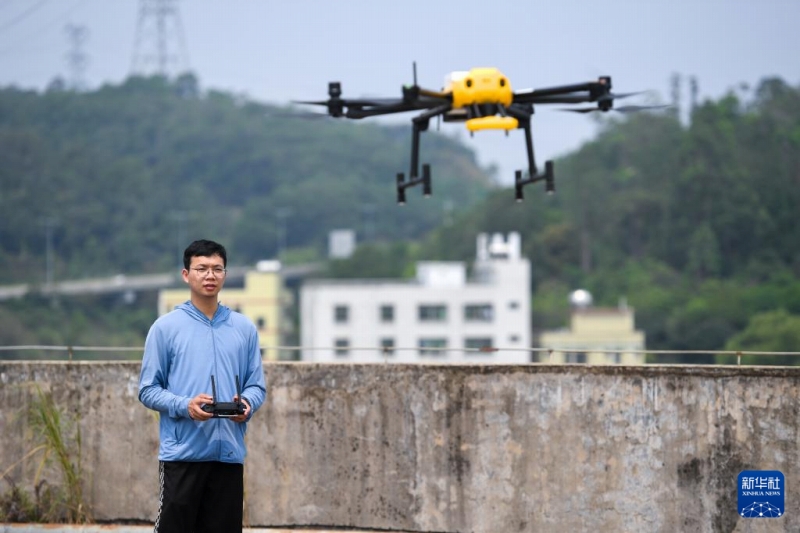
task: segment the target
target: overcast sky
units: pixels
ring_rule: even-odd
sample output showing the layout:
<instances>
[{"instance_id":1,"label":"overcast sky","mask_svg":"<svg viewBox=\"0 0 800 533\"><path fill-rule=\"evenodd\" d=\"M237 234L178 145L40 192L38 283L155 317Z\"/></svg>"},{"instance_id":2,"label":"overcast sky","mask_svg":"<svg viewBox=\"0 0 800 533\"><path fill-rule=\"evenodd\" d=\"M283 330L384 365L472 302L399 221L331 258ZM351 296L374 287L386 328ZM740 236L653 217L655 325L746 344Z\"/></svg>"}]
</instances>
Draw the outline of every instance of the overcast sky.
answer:
<instances>
[{"instance_id":1,"label":"overcast sky","mask_svg":"<svg viewBox=\"0 0 800 533\"><path fill-rule=\"evenodd\" d=\"M698 78L701 99L716 98L745 84L753 86L766 76L778 76L795 86L800 78L800 0L496 0L492 1L462 0L347 0L331 2L320 0L179 0L178 5L186 54L181 51L177 37L167 43L172 56L183 59L199 78L203 89L219 89L243 94L257 101L284 104L291 100L325 99L328 81L342 81L344 96L399 96L401 86L412 81L412 62L416 60L420 85L438 90L447 72L491 65L506 73L514 89L545 87L593 80L602 75L611 75L616 92L651 90L665 103L670 100L670 79L674 73ZM131 73L138 35L141 55L152 49L153 33L136 32L142 0L0 0L0 85L42 89L57 74L69 79L67 24L86 27L87 33L81 49L87 58L84 80L90 90L104 83L119 83ZM592 137L596 127L590 117L538 107L533 128L538 162L570 152ZM514 170L526 168L522 131L513 132L507 139L497 131L482 132L470 139L461 125L449 124L441 127L444 133L458 134L477 151L482 164L495 163L501 168L500 183L511 184ZM688 83L683 83L684 99L688 100Z\"/></svg>"}]
</instances>

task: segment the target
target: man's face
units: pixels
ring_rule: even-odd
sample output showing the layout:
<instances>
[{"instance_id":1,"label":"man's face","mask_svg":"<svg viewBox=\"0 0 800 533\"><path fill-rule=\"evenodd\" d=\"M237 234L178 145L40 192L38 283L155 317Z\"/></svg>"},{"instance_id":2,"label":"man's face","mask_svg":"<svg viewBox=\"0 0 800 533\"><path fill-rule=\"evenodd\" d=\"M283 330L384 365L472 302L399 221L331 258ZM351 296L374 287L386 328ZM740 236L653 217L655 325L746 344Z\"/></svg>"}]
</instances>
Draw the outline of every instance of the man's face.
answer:
<instances>
[{"instance_id":1,"label":"man's face","mask_svg":"<svg viewBox=\"0 0 800 533\"><path fill-rule=\"evenodd\" d=\"M223 260L221 256L216 254L210 257L200 256L192 257L190 266L188 270L184 269L182 273L184 281L189 285L192 294L204 297L215 297L223 287L225 279L225 268Z\"/></svg>"}]
</instances>

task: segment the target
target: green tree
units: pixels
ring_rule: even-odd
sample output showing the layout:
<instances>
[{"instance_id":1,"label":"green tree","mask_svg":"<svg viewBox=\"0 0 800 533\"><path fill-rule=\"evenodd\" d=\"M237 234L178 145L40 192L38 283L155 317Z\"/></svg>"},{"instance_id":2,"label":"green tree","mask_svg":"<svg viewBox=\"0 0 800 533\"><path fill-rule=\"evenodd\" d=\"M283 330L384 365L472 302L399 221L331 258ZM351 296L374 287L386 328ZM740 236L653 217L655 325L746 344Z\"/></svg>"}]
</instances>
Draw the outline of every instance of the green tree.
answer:
<instances>
[{"instance_id":1,"label":"green tree","mask_svg":"<svg viewBox=\"0 0 800 533\"><path fill-rule=\"evenodd\" d=\"M720 271L720 254L718 242L715 233L709 224L703 224L694 231L689 242L688 259L687 270L701 280L717 276Z\"/></svg>"},{"instance_id":2,"label":"green tree","mask_svg":"<svg viewBox=\"0 0 800 533\"><path fill-rule=\"evenodd\" d=\"M753 316L749 321L746 328L729 339L725 347L726 350L765 352L800 352L800 315L791 314L782 308L777 310L759 313ZM798 356L783 355L777 356L746 355L742 357L742 362L748 364L763 364L798 365ZM731 357L722 359L729 362Z\"/></svg>"}]
</instances>

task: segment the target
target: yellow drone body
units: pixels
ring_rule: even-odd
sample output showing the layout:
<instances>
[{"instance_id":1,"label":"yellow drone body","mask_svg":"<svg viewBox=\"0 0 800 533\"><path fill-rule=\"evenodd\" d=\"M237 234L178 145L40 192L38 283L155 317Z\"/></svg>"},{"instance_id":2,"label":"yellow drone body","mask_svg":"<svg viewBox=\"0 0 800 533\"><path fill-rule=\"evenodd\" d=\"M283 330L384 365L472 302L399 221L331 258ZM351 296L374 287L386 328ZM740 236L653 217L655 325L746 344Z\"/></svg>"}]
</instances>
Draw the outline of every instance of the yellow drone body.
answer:
<instances>
[{"instance_id":1,"label":"yellow drone body","mask_svg":"<svg viewBox=\"0 0 800 533\"><path fill-rule=\"evenodd\" d=\"M452 92L452 103L454 108L463 108L471 105L490 104L499 104L505 106L511 105L513 98L513 92L510 84L506 76L496 68L474 68L468 71L460 71L454 72L447 76L444 92Z\"/></svg>"}]
</instances>

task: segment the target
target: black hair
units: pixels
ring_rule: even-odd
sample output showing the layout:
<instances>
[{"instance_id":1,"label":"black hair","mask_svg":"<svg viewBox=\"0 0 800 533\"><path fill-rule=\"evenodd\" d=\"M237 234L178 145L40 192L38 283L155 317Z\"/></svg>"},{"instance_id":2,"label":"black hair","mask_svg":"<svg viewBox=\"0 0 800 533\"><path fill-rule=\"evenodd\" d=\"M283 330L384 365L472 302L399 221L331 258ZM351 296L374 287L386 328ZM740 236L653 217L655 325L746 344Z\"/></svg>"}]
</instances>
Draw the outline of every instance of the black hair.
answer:
<instances>
[{"instance_id":1,"label":"black hair","mask_svg":"<svg viewBox=\"0 0 800 533\"><path fill-rule=\"evenodd\" d=\"M221 244L208 240L196 240L189 245L185 250L183 256L184 268L188 270L190 268L192 257L210 257L214 255L218 255L222 258L224 267L227 267L227 256L225 248Z\"/></svg>"}]
</instances>

